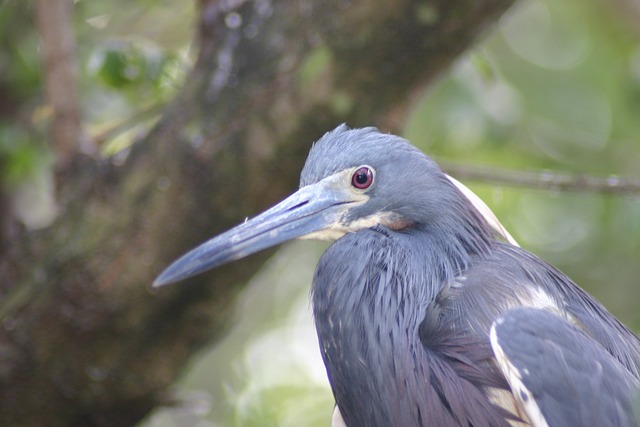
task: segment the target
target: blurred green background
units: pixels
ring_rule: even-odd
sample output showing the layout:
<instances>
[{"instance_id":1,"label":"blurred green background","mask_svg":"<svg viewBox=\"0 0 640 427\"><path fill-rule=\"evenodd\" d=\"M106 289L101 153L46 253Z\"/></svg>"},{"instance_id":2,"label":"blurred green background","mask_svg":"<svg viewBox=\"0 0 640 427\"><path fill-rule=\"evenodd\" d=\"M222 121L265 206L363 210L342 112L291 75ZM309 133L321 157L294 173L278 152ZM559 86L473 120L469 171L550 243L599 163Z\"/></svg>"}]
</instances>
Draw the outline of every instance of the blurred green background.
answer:
<instances>
[{"instance_id":1,"label":"blurred green background","mask_svg":"<svg viewBox=\"0 0 640 427\"><path fill-rule=\"evenodd\" d=\"M405 122L403 135L438 160L506 168L604 176L640 176L640 25L640 4L633 0L565 0L529 0L518 3L488 34L484 41L461 57L447 75L419 95ZM144 426L328 426L333 402L317 347L309 306L309 285L316 261L327 244L304 241L287 244L254 279L238 305L237 323L226 338L194 362L174 391L186 404L177 408L158 410L147 419ZM195 16L194 4L182 1L77 0L75 21L81 101L86 128L106 156L118 157L138 135L144 134L178 90L191 65ZM573 278L634 330L640 332L640 197L544 191L467 182L487 202L522 246L551 262ZM16 213L28 227L45 226L55 210L51 181L52 155L44 141L48 112L41 95L42 67L28 0L5 0L0 3L0 162L3 181L16 200Z\"/></svg>"}]
</instances>

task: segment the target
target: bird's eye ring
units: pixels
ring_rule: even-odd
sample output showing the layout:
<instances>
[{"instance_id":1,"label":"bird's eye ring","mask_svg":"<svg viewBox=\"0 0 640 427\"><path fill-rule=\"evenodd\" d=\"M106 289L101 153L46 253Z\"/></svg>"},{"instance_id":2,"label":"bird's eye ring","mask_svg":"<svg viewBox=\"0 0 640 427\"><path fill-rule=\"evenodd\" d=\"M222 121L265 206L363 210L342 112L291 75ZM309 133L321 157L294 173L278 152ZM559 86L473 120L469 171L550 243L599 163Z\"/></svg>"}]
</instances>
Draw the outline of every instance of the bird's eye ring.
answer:
<instances>
[{"instance_id":1,"label":"bird's eye ring","mask_svg":"<svg viewBox=\"0 0 640 427\"><path fill-rule=\"evenodd\" d=\"M357 169L354 173L352 177L352 185L356 188L362 190L369 188L373 182L374 175L372 169L366 166L362 166Z\"/></svg>"}]
</instances>

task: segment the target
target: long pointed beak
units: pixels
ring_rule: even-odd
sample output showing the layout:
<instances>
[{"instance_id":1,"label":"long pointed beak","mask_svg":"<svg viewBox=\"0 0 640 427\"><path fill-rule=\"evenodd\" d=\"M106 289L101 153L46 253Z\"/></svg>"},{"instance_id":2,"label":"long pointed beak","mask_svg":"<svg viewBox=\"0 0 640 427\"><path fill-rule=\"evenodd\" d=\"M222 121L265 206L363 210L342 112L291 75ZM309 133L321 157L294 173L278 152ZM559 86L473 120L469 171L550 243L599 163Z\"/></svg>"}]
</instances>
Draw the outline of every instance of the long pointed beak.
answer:
<instances>
[{"instance_id":1,"label":"long pointed beak","mask_svg":"<svg viewBox=\"0 0 640 427\"><path fill-rule=\"evenodd\" d=\"M360 204L364 202L362 195L355 195L351 192L339 189L331 180L324 180L315 184L304 187L275 206L254 218L206 242L187 253L174 262L155 279L153 286L157 287L173 283L190 277L289 240L331 228L338 223L344 212L355 204Z\"/></svg>"}]
</instances>

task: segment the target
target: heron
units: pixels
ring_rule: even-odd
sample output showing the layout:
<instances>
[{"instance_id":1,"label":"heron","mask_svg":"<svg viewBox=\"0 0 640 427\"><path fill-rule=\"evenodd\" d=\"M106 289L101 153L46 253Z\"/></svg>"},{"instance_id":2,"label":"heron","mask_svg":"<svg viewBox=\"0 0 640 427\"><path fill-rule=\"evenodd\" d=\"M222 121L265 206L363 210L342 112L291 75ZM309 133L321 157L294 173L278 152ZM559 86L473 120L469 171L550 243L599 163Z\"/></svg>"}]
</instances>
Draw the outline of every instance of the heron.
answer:
<instances>
[{"instance_id":1,"label":"heron","mask_svg":"<svg viewBox=\"0 0 640 427\"><path fill-rule=\"evenodd\" d=\"M517 245L488 208L462 184L448 176L432 159L401 137L370 128L352 129L343 124L325 134L313 145L301 173L299 190L263 213L206 242L182 256L156 278L155 287L173 283L294 238L334 240L318 261L311 286L311 301L319 345L336 404L331 425L338 426L574 426L638 426L637 396L640 389L640 339L562 272Z\"/></svg>"}]
</instances>

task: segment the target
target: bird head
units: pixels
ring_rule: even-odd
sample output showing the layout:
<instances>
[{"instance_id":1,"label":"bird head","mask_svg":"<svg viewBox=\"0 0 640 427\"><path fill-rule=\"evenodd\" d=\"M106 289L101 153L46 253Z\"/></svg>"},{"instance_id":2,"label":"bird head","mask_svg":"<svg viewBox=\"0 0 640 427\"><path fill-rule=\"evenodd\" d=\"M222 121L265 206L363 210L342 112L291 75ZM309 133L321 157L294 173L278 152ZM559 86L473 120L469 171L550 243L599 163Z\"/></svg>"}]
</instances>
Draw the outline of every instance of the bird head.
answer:
<instances>
[{"instance_id":1,"label":"bird head","mask_svg":"<svg viewBox=\"0 0 640 427\"><path fill-rule=\"evenodd\" d=\"M432 226L454 230L469 224L479 225L472 232L486 233L487 224L469 200L429 157L400 137L382 133L374 128L352 129L342 124L326 134L313 145L302 171L299 190L269 210L206 242L184 255L167 268L154 282L155 287L181 280L294 238L336 239L348 233L380 225L395 230Z\"/></svg>"},{"instance_id":2,"label":"bird head","mask_svg":"<svg viewBox=\"0 0 640 427\"><path fill-rule=\"evenodd\" d=\"M419 224L433 222L437 217L451 214L447 206L454 204L460 195L436 163L404 139L394 135L381 133L376 128L348 129L344 124L324 135L312 148L301 174L300 189L313 185L334 194L341 203L334 208L338 214L334 222L318 232L304 237L332 239L360 229L380 225L396 230L407 228Z\"/></svg>"}]
</instances>

